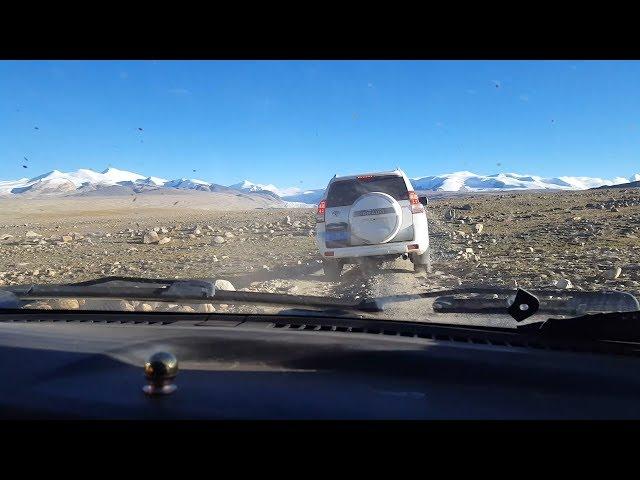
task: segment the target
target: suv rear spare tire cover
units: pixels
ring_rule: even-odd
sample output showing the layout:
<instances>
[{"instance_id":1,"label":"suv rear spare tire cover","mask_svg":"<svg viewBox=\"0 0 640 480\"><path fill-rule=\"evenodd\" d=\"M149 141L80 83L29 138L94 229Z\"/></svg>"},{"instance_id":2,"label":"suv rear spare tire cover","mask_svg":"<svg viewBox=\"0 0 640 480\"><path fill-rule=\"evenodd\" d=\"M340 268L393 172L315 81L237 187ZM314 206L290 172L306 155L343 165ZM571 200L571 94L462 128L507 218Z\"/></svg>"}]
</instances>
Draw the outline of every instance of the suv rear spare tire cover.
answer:
<instances>
[{"instance_id":1,"label":"suv rear spare tire cover","mask_svg":"<svg viewBox=\"0 0 640 480\"><path fill-rule=\"evenodd\" d=\"M379 192L372 192L363 195L354 202L350 210L349 219L351 234L357 237L363 241L370 244L375 244L386 243L395 237L400 229L402 221L402 212L401 207L397 201L391 196L385 193Z\"/></svg>"}]
</instances>

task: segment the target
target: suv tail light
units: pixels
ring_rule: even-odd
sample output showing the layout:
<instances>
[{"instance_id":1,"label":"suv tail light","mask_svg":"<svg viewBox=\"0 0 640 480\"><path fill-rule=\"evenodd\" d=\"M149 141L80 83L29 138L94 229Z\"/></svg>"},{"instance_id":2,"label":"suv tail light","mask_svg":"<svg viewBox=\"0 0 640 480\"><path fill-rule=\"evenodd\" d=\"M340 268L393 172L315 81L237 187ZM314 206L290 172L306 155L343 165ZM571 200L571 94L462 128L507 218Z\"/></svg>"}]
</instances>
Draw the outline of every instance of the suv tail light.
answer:
<instances>
[{"instance_id":1,"label":"suv tail light","mask_svg":"<svg viewBox=\"0 0 640 480\"><path fill-rule=\"evenodd\" d=\"M413 191L409 191L408 194L411 208L412 214L423 213L424 209L421 203L420 203L418 195Z\"/></svg>"},{"instance_id":2,"label":"suv tail light","mask_svg":"<svg viewBox=\"0 0 640 480\"><path fill-rule=\"evenodd\" d=\"M322 223L325 221L326 201L327 200L322 200L318 205L317 209L316 222L318 223Z\"/></svg>"}]
</instances>

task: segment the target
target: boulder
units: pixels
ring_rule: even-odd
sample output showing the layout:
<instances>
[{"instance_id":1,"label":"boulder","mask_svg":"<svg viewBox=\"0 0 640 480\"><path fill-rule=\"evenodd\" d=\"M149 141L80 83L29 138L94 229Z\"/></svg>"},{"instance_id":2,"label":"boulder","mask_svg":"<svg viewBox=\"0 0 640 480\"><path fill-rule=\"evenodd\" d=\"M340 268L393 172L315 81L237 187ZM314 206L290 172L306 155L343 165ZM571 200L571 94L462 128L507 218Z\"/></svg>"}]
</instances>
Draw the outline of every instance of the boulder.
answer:
<instances>
[{"instance_id":1,"label":"boulder","mask_svg":"<svg viewBox=\"0 0 640 480\"><path fill-rule=\"evenodd\" d=\"M235 291L235 287L232 284L232 283L227 280L226 280L219 279L214 282L215 289L219 290L230 291Z\"/></svg>"}]
</instances>

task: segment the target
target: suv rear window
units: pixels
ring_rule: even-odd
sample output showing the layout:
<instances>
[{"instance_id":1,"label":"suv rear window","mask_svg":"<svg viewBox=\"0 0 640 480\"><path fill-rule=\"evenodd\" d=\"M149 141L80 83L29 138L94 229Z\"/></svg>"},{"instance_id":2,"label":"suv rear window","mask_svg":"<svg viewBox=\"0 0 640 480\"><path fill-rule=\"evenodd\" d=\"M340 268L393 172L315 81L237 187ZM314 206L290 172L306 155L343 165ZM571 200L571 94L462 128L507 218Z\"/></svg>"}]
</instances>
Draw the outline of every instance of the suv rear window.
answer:
<instances>
[{"instance_id":1,"label":"suv rear window","mask_svg":"<svg viewBox=\"0 0 640 480\"><path fill-rule=\"evenodd\" d=\"M404 200L408 199L408 191L403 177L390 175L388 176L378 176L371 179L365 179L361 180L355 179L337 181L332 184L327 195L327 207L336 207L350 205L354 203L362 194L373 192L382 192L387 194L398 200Z\"/></svg>"}]
</instances>

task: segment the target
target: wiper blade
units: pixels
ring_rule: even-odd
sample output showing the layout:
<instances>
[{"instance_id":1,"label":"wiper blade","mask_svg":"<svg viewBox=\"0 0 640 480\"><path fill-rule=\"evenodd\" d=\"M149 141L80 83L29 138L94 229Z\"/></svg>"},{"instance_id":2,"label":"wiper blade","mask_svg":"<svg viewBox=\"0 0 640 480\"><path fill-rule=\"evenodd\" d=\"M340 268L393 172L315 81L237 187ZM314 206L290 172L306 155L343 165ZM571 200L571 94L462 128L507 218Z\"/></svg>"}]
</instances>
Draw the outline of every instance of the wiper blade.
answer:
<instances>
[{"instance_id":1,"label":"wiper blade","mask_svg":"<svg viewBox=\"0 0 640 480\"><path fill-rule=\"evenodd\" d=\"M552 337L562 337L576 339L634 342L640 342L640 310L631 312L616 312L592 314L569 318L559 319L548 319L544 321L520 325L516 328L519 332L532 333Z\"/></svg>"},{"instance_id":2,"label":"wiper blade","mask_svg":"<svg viewBox=\"0 0 640 480\"><path fill-rule=\"evenodd\" d=\"M640 309L637 299L631 293L615 291L595 292L579 292L582 294L549 292L542 292L536 294L540 304L539 309L551 314L562 314L581 315L587 313L618 311L634 311ZM504 313L505 309L511 304L512 296L517 293L512 291L508 295L491 297L482 296L467 298L457 298L452 295L438 297L434 303L434 310L453 312L494 313Z\"/></svg>"},{"instance_id":3,"label":"wiper blade","mask_svg":"<svg viewBox=\"0 0 640 480\"><path fill-rule=\"evenodd\" d=\"M322 307L337 310L377 312L382 310L375 300L364 300L354 303L346 303L333 297L275 294L262 292L232 291L216 289L212 280L202 279L198 280L158 279L119 277L113 276L78 283L62 284L14 286L4 287L2 290L9 291L21 299L73 297L90 298L105 298L146 301L166 301L204 303L250 303L254 304Z\"/></svg>"}]
</instances>

